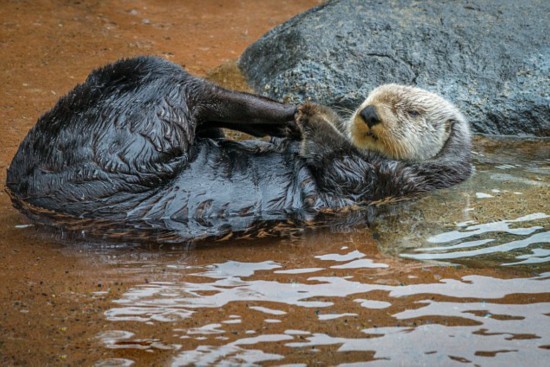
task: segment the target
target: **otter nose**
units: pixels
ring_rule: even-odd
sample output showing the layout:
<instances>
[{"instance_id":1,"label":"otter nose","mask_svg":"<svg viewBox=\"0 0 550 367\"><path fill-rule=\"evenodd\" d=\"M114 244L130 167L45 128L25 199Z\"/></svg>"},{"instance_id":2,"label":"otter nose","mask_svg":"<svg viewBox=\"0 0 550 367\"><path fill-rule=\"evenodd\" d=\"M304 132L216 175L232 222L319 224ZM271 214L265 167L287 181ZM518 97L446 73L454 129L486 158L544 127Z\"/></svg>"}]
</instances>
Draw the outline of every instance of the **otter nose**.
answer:
<instances>
[{"instance_id":1,"label":"otter nose","mask_svg":"<svg viewBox=\"0 0 550 367\"><path fill-rule=\"evenodd\" d=\"M371 128L375 125L381 122L381 121L374 106L367 106L367 107L363 109L360 113L360 115L369 128Z\"/></svg>"}]
</instances>

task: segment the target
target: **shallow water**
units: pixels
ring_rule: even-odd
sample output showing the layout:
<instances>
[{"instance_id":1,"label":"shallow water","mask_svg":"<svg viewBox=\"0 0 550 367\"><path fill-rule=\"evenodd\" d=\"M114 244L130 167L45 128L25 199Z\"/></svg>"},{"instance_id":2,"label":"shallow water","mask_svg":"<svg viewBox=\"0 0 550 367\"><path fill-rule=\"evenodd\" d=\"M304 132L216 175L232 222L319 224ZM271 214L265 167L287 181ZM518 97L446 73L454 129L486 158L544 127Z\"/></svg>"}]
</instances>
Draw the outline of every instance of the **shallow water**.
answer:
<instances>
[{"instance_id":1,"label":"shallow water","mask_svg":"<svg viewBox=\"0 0 550 367\"><path fill-rule=\"evenodd\" d=\"M73 241L34 227L13 209L6 194L0 189L0 365L182 366L187 365L362 365L383 366L546 366L550 353L550 140L475 139L475 175L464 184L397 205L374 207L357 217L353 228L338 222L325 229L309 229L291 238L225 242L188 249L169 245L106 243ZM0 8L1 26L8 42L4 43L1 100L4 121L0 126L0 181L5 181L5 169L26 132L40 115L92 68L123 56L148 53L162 55L200 74L238 56L244 48L272 26L317 3L312 0L292 1L185 1L79 2L63 3L47 0L27 3L10 2ZM212 74L213 79L236 88L244 88L231 65Z\"/></svg>"},{"instance_id":2,"label":"shallow water","mask_svg":"<svg viewBox=\"0 0 550 367\"><path fill-rule=\"evenodd\" d=\"M530 269L549 270L550 254L548 250L550 241L550 153L548 141L515 141L510 139L490 140L478 138L474 153L476 165L475 174L464 184L449 190L443 190L385 216L383 221L372 228L376 231L398 233L398 239L387 235L380 239L381 249L405 258L449 264L464 264L483 267L492 266L531 265ZM415 215L407 217L406 212L412 211Z\"/></svg>"},{"instance_id":3,"label":"shallow water","mask_svg":"<svg viewBox=\"0 0 550 367\"><path fill-rule=\"evenodd\" d=\"M312 229L291 238L204 244L191 249L170 245L71 242L29 226L16 214L8 216L7 234L19 243L16 250L27 253L41 273L27 274L34 300L14 297L6 312L26 320L7 335L27 334L22 344L46 343L54 361L91 364L99 366L160 365L363 365L366 361L375 366L415 365L544 366L550 356L550 257L549 158L547 141L521 142L505 140L476 139L476 173L467 183L408 202L375 208L366 213L362 226ZM3 347L12 352L15 340L6 338ZM43 292L49 282L54 282L55 292ZM32 334L36 323L40 334ZM67 274L61 282L57 273ZM504 152L513 148L513 156Z\"/></svg>"}]
</instances>

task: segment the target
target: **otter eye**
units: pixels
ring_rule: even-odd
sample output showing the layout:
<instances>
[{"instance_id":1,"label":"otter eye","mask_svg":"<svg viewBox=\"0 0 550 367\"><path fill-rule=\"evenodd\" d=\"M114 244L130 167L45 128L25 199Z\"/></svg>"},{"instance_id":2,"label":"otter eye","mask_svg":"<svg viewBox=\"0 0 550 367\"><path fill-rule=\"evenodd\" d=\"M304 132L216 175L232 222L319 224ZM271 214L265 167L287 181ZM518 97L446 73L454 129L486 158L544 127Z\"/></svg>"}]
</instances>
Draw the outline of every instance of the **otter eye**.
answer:
<instances>
[{"instance_id":1,"label":"otter eye","mask_svg":"<svg viewBox=\"0 0 550 367\"><path fill-rule=\"evenodd\" d=\"M408 110L406 111L409 116L415 118L413 117L418 117L420 114L420 112L416 110Z\"/></svg>"}]
</instances>

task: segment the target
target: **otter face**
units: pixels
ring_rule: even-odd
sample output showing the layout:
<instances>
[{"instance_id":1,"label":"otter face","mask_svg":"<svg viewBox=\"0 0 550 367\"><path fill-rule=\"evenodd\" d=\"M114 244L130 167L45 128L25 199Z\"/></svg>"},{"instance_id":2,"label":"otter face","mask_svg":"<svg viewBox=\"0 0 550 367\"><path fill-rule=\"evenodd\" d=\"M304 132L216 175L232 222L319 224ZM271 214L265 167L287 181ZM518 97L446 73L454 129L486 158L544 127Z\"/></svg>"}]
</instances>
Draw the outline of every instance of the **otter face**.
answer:
<instances>
[{"instance_id":1,"label":"otter face","mask_svg":"<svg viewBox=\"0 0 550 367\"><path fill-rule=\"evenodd\" d=\"M466 121L462 114L449 102L437 95L418 88L393 84L387 84L374 89L352 116L347 127L352 143L359 148L376 151L389 158L413 161L420 161L434 158L441 150L449 137L452 125L459 122L468 130Z\"/></svg>"}]
</instances>

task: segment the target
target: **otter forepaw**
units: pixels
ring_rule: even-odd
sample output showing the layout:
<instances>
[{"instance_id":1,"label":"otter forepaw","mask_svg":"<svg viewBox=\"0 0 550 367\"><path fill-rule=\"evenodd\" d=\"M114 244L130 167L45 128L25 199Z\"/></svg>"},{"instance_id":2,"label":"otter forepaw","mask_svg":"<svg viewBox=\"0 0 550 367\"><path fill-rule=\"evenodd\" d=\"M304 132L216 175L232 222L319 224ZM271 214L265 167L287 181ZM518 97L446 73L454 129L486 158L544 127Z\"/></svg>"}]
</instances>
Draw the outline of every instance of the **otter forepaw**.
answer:
<instances>
[{"instance_id":1,"label":"otter forepaw","mask_svg":"<svg viewBox=\"0 0 550 367\"><path fill-rule=\"evenodd\" d=\"M302 120L312 116L320 112L321 106L313 103L305 103L297 107L297 121L302 121Z\"/></svg>"},{"instance_id":2,"label":"otter forepaw","mask_svg":"<svg viewBox=\"0 0 550 367\"><path fill-rule=\"evenodd\" d=\"M325 122L323 116L323 106L318 105L311 103L306 103L298 107L296 115L296 122L301 131L303 136L306 137L310 135L317 127Z\"/></svg>"},{"instance_id":3,"label":"otter forepaw","mask_svg":"<svg viewBox=\"0 0 550 367\"><path fill-rule=\"evenodd\" d=\"M335 126L335 124L340 124L340 118L333 110L326 106L308 103L299 106L295 117L296 122L302 133L302 144L301 155L306 158L311 159L318 159L328 155L335 151L340 150L348 146L349 144L343 135Z\"/></svg>"}]
</instances>

